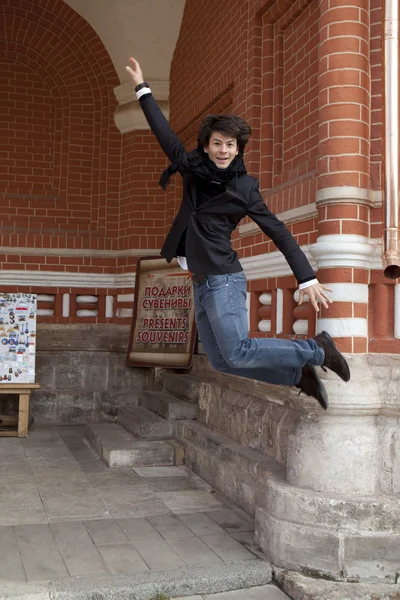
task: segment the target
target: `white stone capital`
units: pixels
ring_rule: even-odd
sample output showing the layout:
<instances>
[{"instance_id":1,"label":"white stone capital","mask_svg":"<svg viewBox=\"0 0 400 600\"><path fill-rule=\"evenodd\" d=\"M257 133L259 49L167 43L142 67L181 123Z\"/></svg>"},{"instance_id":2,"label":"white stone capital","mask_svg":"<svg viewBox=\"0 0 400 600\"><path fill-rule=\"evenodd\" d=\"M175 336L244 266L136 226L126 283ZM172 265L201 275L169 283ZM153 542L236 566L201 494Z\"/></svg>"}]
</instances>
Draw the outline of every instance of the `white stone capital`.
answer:
<instances>
[{"instance_id":1,"label":"white stone capital","mask_svg":"<svg viewBox=\"0 0 400 600\"><path fill-rule=\"evenodd\" d=\"M148 130L149 126L145 118L141 109L132 83L125 83L114 88L114 93L119 105L114 114L115 124L121 133L127 133L131 131L144 130ZM148 79L147 81L165 117L169 120L169 80L158 80Z\"/></svg>"},{"instance_id":2,"label":"white stone capital","mask_svg":"<svg viewBox=\"0 0 400 600\"><path fill-rule=\"evenodd\" d=\"M118 106L114 114L114 120L117 127L122 134L140 130L150 130L149 126L137 99L130 102L119 106ZM169 104L165 101L160 101L158 103L163 113L167 120L169 119Z\"/></svg>"},{"instance_id":3,"label":"white stone capital","mask_svg":"<svg viewBox=\"0 0 400 600\"><path fill-rule=\"evenodd\" d=\"M316 205L317 207L323 204L362 204L372 208L382 204L382 192L351 186L337 186L318 190L316 194Z\"/></svg>"},{"instance_id":4,"label":"white stone capital","mask_svg":"<svg viewBox=\"0 0 400 600\"><path fill-rule=\"evenodd\" d=\"M124 83L114 88L114 94L120 106L121 105L128 104L133 101L137 102L136 94L134 89L134 85L130 82L128 83ZM146 80L150 87L155 98L159 101L168 101L169 95L169 80L157 80L148 78Z\"/></svg>"},{"instance_id":5,"label":"white stone capital","mask_svg":"<svg viewBox=\"0 0 400 600\"><path fill-rule=\"evenodd\" d=\"M324 235L319 237L316 243L310 247L310 254L316 259L317 263L318 269L326 268L341 267L372 269L382 269L380 258L381 254L381 244L380 240L370 239L363 236L350 234L336 234L334 235Z\"/></svg>"}]
</instances>

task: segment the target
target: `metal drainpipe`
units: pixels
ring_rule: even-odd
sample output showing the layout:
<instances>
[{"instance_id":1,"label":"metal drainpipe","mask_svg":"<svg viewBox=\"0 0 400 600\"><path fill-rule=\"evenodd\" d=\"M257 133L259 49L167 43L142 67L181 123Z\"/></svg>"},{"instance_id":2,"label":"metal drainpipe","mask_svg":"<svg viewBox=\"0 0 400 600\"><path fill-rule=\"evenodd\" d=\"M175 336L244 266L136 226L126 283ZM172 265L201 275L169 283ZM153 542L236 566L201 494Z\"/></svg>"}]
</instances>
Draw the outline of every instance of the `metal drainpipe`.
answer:
<instances>
[{"instance_id":1,"label":"metal drainpipe","mask_svg":"<svg viewBox=\"0 0 400 600\"><path fill-rule=\"evenodd\" d=\"M399 231L399 0L384 0L384 71L383 75L384 81L384 203L385 215L382 259L385 277L392 279L400 278Z\"/></svg>"}]
</instances>

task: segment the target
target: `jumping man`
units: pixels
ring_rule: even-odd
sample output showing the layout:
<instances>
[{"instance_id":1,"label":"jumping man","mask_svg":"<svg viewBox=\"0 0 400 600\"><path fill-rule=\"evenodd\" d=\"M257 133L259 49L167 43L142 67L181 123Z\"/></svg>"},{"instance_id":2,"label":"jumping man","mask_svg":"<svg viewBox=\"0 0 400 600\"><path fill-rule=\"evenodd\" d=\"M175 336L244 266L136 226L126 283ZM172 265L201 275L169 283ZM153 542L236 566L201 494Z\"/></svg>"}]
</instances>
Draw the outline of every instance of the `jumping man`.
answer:
<instances>
[{"instance_id":1,"label":"jumping man","mask_svg":"<svg viewBox=\"0 0 400 600\"><path fill-rule=\"evenodd\" d=\"M165 190L172 174L179 172L183 178L183 196L182 203L160 253L169 263L176 255L180 265L191 272L194 289L195 315L199 336L212 366L218 371L278 385L295 386L306 394L315 398L325 410L329 406L326 390L315 370L315 364L330 369L345 381L350 379L350 369L328 333L324 332L306 340L293 340L249 337L246 301L246 278L236 253L231 246L231 234L245 216L249 216L274 243L285 257L299 284L299 305L303 302L305 292L317 313L319 301L326 309L331 301L327 292L331 290L319 283L308 260L287 228L265 205L259 190L259 181L247 174L243 159L243 154L251 132L249 125L241 117L233 115L208 115L201 124L198 135L198 147L189 153L171 128L153 97L149 86L144 80L140 64L131 57L127 69L132 78L138 100L151 129L171 163L160 179L160 184Z\"/></svg>"}]
</instances>

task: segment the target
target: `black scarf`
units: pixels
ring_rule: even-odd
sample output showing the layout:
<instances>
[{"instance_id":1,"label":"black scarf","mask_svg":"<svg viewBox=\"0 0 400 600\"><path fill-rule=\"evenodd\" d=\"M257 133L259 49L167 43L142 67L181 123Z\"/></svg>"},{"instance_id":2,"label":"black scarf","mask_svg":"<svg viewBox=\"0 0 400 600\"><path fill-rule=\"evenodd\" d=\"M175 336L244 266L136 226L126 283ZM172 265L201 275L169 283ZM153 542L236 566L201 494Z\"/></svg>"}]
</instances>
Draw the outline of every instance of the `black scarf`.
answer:
<instances>
[{"instance_id":1,"label":"black scarf","mask_svg":"<svg viewBox=\"0 0 400 600\"><path fill-rule=\"evenodd\" d=\"M163 173L158 183L165 191L169 184L171 176L179 171L181 175L188 174L195 174L211 182L222 184L226 183L235 177L236 174L241 175L247 173L243 160L243 155L239 153L231 163L227 169L220 169L212 162L205 151L199 146L196 149L186 155L184 161L173 161Z\"/></svg>"}]
</instances>

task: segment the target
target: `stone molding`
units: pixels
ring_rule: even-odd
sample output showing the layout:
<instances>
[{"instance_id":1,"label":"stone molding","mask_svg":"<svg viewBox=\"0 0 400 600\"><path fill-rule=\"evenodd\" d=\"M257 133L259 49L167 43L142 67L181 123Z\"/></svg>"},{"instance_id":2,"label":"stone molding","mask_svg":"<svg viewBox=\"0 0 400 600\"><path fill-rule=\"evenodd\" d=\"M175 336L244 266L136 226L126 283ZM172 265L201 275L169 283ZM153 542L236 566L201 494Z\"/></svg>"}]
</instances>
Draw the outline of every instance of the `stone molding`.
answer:
<instances>
[{"instance_id":1,"label":"stone molding","mask_svg":"<svg viewBox=\"0 0 400 600\"><path fill-rule=\"evenodd\" d=\"M105 250L87 249L53 248L18 247L0 246L0 254L17 254L23 256L52 256L75 257L86 257L102 258L100 257L115 258L138 257L145 256L159 256L161 250L157 249L137 249L113 250L103 249Z\"/></svg>"},{"instance_id":2,"label":"stone molding","mask_svg":"<svg viewBox=\"0 0 400 600\"><path fill-rule=\"evenodd\" d=\"M54 288L62 287L99 288L130 288L135 286L135 273L114 274L85 273L50 271L32 271L8 270L6 271L0 271L0 285L7 286L22 286Z\"/></svg>"},{"instance_id":3,"label":"stone molding","mask_svg":"<svg viewBox=\"0 0 400 600\"><path fill-rule=\"evenodd\" d=\"M291 275L292 271L283 254L279 250L268 254L263 254L251 257L247 257L240 259L240 261L244 269L247 278L250 280ZM316 269L317 265L316 260L310 255L310 246L306 245L301 247L312 267Z\"/></svg>"},{"instance_id":4,"label":"stone molding","mask_svg":"<svg viewBox=\"0 0 400 600\"><path fill-rule=\"evenodd\" d=\"M329 204L361 204L373 208L382 205L382 192L350 186L337 186L318 190L316 194L316 207Z\"/></svg>"},{"instance_id":5,"label":"stone molding","mask_svg":"<svg viewBox=\"0 0 400 600\"><path fill-rule=\"evenodd\" d=\"M311 265L315 270L332 267L345 267L381 270L381 240L371 240L362 236L352 235L329 235L318 238L317 242L311 246L306 245L301 247ZM51 272L10 270L0 272L0 282L4 285L14 285L17 280L20 285L74 287L78 285L91 288L96 287L130 287L134 284L135 276L134 272L115 275L111 274L77 273L52 271ZM248 280L276 277L291 275L292 271L283 255L279 250L271 253L240 259ZM159 255L159 250L151 250L134 249L119 251L41 248L18 248L18 254L25 256L58 256L113 257L117 258L126 257ZM0 253L4 254L15 253L17 249L8 247L0 247Z\"/></svg>"},{"instance_id":6,"label":"stone molding","mask_svg":"<svg viewBox=\"0 0 400 600\"><path fill-rule=\"evenodd\" d=\"M382 251L381 240L375 239L370 239L363 236L350 234L321 235L317 240L317 242L310 247L310 254L316 261L318 269L338 267L344 267L370 269L382 269L381 256Z\"/></svg>"},{"instance_id":7,"label":"stone molding","mask_svg":"<svg viewBox=\"0 0 400 600\"><path fill-rule=\"evenodd\" d=\"M117 127L122 134L141 130L150 130L149 126L141 108L137 100L117 107L114 114L114 120ZM169 103L164 101L158 101L159 106L167 120L169 119Z\"/></svg>"},{"instance_id":8,"label":"stone molding","mask_svg":"<svg viewBox=\"0 0 400 600\"><path fill-rule=\"evenodd\" d=\"M293 223L317 217L318 213L317 208L315 203L310 203L310 204L285 211L275 216L286 224ZM251 222L239 226L238 230L241 238L255 233L259 233L261 230L255 222Z\"/></svg>"},{"instance_id":9,"label":"stone molding","mask_svg":"<svg viewBox=\"0 0 400 600\"><path fill-rule=\"evenodd\" d=\"M128 83L124 83L114 88L114 94L120 106L134 102L138 103L133 84L129 81ZM159 80L148 78L146 79L151 89L153 94L157 99L157 101L168 101L169 95L169 80Z\"/></svg>"},{"instance_id":10,"label":"stone molding","mask_svg":"<svg viewBox=\"0 0 400 600\"><path fill-rule=\"evenodd\" d=\"M126 133L139 130L150 130L149 126L137 99L132 83L128 82L116 87L114 93L119 105L115 111L114 116L114 120L117 127L121 133ZM157 80L147 79L149 85L165 117L169 120L169 80Z\"/></svg>"}]
</instances>

